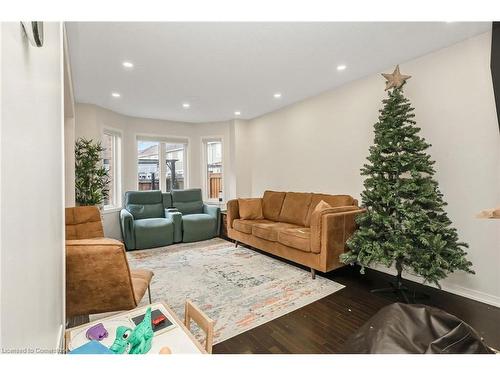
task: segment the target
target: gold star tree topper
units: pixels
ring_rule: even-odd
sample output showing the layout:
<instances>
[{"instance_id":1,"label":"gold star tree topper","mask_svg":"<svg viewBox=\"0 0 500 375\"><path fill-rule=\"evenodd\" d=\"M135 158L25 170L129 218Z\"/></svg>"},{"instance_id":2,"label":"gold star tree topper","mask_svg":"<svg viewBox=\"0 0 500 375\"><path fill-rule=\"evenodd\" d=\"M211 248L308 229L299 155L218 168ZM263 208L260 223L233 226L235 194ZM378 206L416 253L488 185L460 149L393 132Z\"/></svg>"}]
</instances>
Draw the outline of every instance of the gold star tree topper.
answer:
<instances>
[{"instance_id":1,"label":"gold star tree topper","mask_svg":"<svg viewBox=\"0 0 500 375\"><path fill-rule=\"evenodd\" d=\"M399 69L399 65L397 65L393 73L391 74L382 73L382 75L386 80L386 86L385 90L388 90L392 88L400 88L406 81L407 80L411 78L411 76L407 75L403 75L401 74Z\"/></svg>"}]
</instances>

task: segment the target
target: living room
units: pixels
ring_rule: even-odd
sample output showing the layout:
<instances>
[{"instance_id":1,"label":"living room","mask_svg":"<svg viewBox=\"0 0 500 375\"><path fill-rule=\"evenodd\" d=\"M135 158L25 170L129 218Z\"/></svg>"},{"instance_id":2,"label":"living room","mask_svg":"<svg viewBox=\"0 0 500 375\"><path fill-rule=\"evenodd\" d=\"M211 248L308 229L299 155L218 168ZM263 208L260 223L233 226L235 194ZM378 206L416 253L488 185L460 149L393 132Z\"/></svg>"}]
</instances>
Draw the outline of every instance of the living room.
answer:
<instances>
[{"instance_id":1,"label":"living room","mask_svg":"<svg viewBox=\"0 0 500 375\"><path fill-rule=\"evenodd\" d=\"M133 21L1 22L2 181L1 342L3 353L59 352L63 353L220 354L448 354L497 353L500 348L499 210L500 186L500 25L489 16L469 22L422 20L418 22L291 22L159 22ZM25 257L16 257L20 237L24 239ZM36 328L23 326L33 315L37 311ZM32 153L19 155L26 146Z\"/></svg>"}]
</instances>

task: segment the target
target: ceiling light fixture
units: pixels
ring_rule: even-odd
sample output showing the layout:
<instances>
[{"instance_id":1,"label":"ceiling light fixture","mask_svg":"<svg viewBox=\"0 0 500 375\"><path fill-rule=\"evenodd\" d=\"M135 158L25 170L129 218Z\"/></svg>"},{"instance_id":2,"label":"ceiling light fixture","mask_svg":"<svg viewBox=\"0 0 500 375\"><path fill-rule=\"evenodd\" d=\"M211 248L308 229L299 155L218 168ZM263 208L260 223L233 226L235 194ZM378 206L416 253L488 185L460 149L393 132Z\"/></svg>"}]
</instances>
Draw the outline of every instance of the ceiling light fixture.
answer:
<instances>
[{"instance_id":1,"label":"ceiling light fixture","mask_svg":"<svg viewBox=\"0 0 500 375\"><path fill-rule=\"evenodd\" d=\"M274 98L278 99L282 97L282 94L278 92L279 93L275 93L274 96L273 94Z\"/></svg>"},{"instance_id":2,"label":"ceiling light fixture","mask_svg":"<svg viewBox=\"0 0 500 375\"><path fill-rule=\"evenodd\" d=\"M241 112L239 111L235 111L234 114L236 116L240 116L241 114Z\"/></svg>"},{"instance_id":3,"label":"ceiling light fixture","mask_svg":"<svg viewBox=\"0 0 500 375\"><path fill-rule=\"evenodd\" d=\"M130 69L134 67L134 64L132 62L128 61L125 61L122 63L123 67Z\"/></svg>"},{"instance_id":4,"label":"ceiling light fixture","mask_svg":"<svg viewBox=\"0 0 500 375\"><path fill-rule=\"evenodd\" d=\"M120 98L121 96L121 94L117 92L113 92L112 91L111 96L115 98Z\"/></svg>"},{"instance_id":5,"label":"ceiling light fixture","mask_svg":"<svg viewBox=\"0 0 500 375\"><path fill-rule=\"evenodd\" d=\"M186 109L190 108L190 104L188 103L184 103L183 102L182 107Z\"/></svg>"},{"instance_id":6,"label":"ceiling light fixture","mask_svg":"<svg viewBox=\"0 0 500 375\"><path fill-rule=\"evenodd\" d=\"M342 71L346 69L346 65L342 64L340 65L338 65L337 68L338 71Z\"/></svg>"}]
</instances>

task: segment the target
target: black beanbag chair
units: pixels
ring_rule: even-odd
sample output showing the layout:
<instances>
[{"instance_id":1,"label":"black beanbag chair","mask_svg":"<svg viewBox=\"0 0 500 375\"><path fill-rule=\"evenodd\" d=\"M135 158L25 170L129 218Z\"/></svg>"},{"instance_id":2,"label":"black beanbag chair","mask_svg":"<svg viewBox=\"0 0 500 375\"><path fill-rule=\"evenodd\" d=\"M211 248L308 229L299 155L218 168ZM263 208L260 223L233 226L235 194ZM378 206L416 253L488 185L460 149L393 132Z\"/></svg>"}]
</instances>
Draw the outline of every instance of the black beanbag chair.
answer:
<instances>
[{"instance_id":1,"label":"black beanbag chair","mask_svg":"<svg viewBox=\"0 0 500 375\"><path fill-rule=\"evenodd\" d=\"M464 353L473 354L492 354L493 352L482 340L472 327L454 316L442 310L424 305L411 305L395 303L383 308L366 323L352 336L346 341L342 353L353 353L366 354L375 353L382 354L423 353L444 354Z\"/></svg>"}]
</instances>

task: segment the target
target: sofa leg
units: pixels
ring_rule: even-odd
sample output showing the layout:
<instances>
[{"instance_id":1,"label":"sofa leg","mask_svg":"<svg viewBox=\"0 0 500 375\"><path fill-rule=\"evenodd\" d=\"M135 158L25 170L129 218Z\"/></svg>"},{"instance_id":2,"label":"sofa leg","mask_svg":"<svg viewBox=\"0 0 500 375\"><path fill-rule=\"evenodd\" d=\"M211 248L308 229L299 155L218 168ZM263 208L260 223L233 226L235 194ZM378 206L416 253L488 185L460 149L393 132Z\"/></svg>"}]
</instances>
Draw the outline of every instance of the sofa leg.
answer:
<instances>
[{"instance_id":1,"label":"sofa leg","mask_svg":"<svg viewBox=\"0 0 500 375\"><path fill-rule=\"evenodd\" d=\"M312 279L315 279L316 275L316 270L312 268L311 269L311 275Z\"/></svg>"},{"instance_id":2,"label":"sofa leg","mask_svg":"<svg viewBox=\"0 0 500 375\"><path fill-rule=\"evenodd\" d=\"M239 244L239 241L235 241L235 248L237 248Z\"/></svg>"},{"instance_id":3,"label":"sofa leg","mask_svg":"<svg viewBox=\"0 0 500 375\"><path fill-rule=\"evenodd\" d=\"M148 292L149 304L153 303L152 302L151 298L150 285L148 285Z\"/></svg>"}]
</instances>

